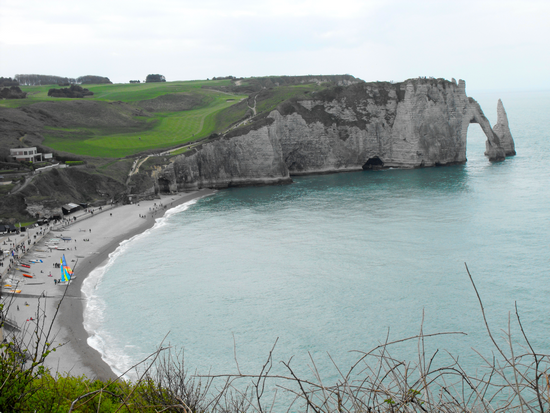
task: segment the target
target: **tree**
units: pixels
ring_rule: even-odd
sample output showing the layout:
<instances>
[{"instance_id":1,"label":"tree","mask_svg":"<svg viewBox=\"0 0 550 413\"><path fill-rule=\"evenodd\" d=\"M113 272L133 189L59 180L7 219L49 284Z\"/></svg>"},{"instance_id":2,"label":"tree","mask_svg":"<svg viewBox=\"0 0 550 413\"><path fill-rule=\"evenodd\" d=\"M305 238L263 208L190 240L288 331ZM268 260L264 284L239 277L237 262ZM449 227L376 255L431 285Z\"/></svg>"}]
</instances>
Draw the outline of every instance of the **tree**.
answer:
<instances>
[{"instance_id":1,"label":"tree","mask_svg":"<svg viewBox=\"0 0 550 413\"><path fill-rule=\"evenodd\" d=\"M166 82L165 76L158 74L149 74L146 79L146 83L155 82Z\"/></svg>"}]
</instances>

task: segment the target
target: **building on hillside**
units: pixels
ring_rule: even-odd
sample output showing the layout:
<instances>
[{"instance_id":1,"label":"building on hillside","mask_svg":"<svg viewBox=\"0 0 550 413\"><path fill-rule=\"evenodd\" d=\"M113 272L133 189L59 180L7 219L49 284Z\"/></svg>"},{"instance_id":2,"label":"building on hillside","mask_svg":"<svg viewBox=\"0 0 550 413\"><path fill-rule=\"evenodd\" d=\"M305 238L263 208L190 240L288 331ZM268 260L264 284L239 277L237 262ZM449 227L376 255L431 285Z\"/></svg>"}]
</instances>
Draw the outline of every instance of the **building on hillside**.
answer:
<instances>
[{"instance_id":1,"label":"building on hillside","mask_svg":"<svg viewBox=\"0 0 550 413\"><path fill-rule=\"evenodd\" d=\"M10 149L10 156L16 161L22 161L33 162L42 161L42 153L38 153L36 147L29 147L27 148L20 148Z\"/></svg>"},{"instance_id":2,"label":"building on hillside","mask_svg":"<svg viewBox=\"0 0 550 413\"><path fill-rule=\"evenodd\" d=\"M46 159L52 159L54 154L49 153L47 154L39 153L36 147L28 147L26 148L18 148L10 149L10 156L13 160L21 162L21 161L34 162L40 162Z\"/></svg>"}]
</instances>

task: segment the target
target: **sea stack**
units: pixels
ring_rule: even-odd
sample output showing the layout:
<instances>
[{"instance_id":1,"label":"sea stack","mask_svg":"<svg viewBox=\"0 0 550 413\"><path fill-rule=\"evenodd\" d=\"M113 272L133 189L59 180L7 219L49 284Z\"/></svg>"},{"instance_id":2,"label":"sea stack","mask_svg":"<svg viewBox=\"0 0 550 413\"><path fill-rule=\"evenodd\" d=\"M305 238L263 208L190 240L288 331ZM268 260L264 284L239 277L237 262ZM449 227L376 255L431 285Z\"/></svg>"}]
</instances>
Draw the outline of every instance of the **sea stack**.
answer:
<instances>
[{"instance_id":1,"label":"sea stack","mask_svg":"<svg viewBox=\"0 0 550 413\"><path fill-rule=\"evenodd\" d=\"M511 156L516 155L515 146L514 141L511 134L508 121L507 114L501 100L499 98L497 106L497 123L494 125L493 130L498 137L503 148L504 148L506 156Z\"/></svg>"}]
</instances>

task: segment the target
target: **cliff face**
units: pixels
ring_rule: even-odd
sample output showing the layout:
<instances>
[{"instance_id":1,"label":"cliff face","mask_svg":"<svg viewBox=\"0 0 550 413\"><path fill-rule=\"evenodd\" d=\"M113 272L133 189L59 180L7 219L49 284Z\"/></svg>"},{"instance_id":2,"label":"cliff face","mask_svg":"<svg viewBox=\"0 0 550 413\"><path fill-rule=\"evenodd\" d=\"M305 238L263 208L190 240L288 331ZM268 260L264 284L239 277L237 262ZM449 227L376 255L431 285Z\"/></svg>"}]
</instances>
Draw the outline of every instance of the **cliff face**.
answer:
<instances>
[{"instance_id":1,"label":"cliff face","mask_svg":"<svg viewBox=\"0 0 550 413\"><path fill-rule=\"evenodd\" d=\"M244 132L235 131L220 139L205 144L195 152L181 156L160 175L159 182L162 190L183 189L288 182L291 175L345 171L389 167L411 168L462 163L466 161L466 136L469 123L479 123L487 138L485 154L493 161L500 161L513 152L513 140L509 130L505 111L500 101L498 121L494 132L477 102L466 96L464 80L458 83L437 79L414 79L399 84L381 83L361 83L318 92L306 100L289 100L267 115L259 116Z\"/></svg>"},{"instance_id":2,"label":"cliff face","mask_svg":"<svg viewBox=\"0 0 550 413\"><path fill-rule=\"evenodd\" d=\"M157 175L160 190L164 192L180 189L221 188L236 186L258 185L291 182L288 169L282 157L281 146L278 137L271 128L264 127L257 130L253 130L244 135L231 138L222 138L214 142L206 144L201 147L183 155Z\"/></svg>"}]
</instances>

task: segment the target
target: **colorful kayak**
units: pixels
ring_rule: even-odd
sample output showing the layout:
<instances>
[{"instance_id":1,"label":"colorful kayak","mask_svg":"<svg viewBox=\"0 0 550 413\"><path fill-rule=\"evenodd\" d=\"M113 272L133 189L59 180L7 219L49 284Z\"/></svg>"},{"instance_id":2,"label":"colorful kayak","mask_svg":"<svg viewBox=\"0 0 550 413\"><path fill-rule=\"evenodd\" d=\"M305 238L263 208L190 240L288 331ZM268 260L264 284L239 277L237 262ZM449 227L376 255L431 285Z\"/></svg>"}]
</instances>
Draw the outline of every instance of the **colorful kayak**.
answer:
<instances>
[{"instance_id":1,"label":"colorful kayak","mask_svg":"<svg viewBox=\"0 0 550 413\"><path fill-rule=\"evenodd\" d=\"M31 268L30 265L22 263L23 264L19 264L22 266L27 268Z\"/></svg>"},{"instance_id":2,"label":"colorful kayak","mask_svg":"<svg viewBox=\"0 0 550 413\"><path fill-rule=\"evenodd\" d=\"M25 274L24 272L23 276L27 278L33 278L33 276L29 274Z\"/></svg>"}]
</instances>

